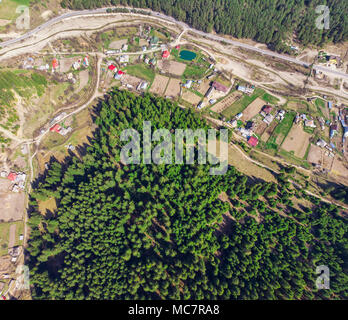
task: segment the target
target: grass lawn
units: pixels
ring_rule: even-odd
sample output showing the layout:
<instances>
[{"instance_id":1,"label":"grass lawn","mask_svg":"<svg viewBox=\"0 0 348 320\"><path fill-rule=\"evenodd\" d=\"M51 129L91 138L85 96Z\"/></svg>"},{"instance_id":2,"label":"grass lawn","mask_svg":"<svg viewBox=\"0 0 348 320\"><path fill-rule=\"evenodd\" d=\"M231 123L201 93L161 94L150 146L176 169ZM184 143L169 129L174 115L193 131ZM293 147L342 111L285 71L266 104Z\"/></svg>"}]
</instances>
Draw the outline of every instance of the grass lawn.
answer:
<instances>
[{"instance_id":1,"label":"grass lawn","mask_svg":"<svg viewBox=\"0 0 348 320\"><path fill-rule=\"evenodd\" d=\"M21 14L15 12L18 6L22 5L29 6L30 0L2 0L0 4L0 19L11 20L15 19L15 18Z\"/></svg>"},{"instance_id":2,"label":"grass lawn","mask_svg":"<svg viewBox=\"0 0 348 320\"><path fill-rule=\"evenodd\" d=\"M240 99L236 101L229 107L222 112L223 116L224 116L228 119L232 118L232 117L241 112L251 103L257 98L263 94L264 92L263 90L258 88L254 92L251 96L247 95L245 95Z\"/></svg>"},{"instance_id":3,"label":"grass lawn","mask_svg":"<svg viewBox=\"0 0 348 320\"><path fill-rule=\"evenodd\" d=\"M266 149L271 149L278 150L278 147L283 143L291 128L296 114L295 112L287 112L285 115L283 120L277 125L272 134L265 145Z\"/></svg>"},{"instance_id":4,"label":"grass lawn","mask_svg":"<svg viewBox=\"0 0 348 320\"><path fill-rule=\"evenodd\" d=\"M21 244L21 242L19 239L19 235L24 233L23 232L24 228L24 224L23 221L16 221L18 222L14 222L0 223L0 256L6 255L8 252L9 231L11 225L15 224L16 226L15 246Z\"/></svg>"},{"instance_id":5,"label":"grass lawn","mask_svg":"<svg viewBox=\"0 0 348 320\"><path fill-rule=\"evenodd\" d=\"M188 64L184 72L183 77L185 79L201 79L204 75L207 69L196 65L190 65Z\"/></svg>"},{"instance_id":6,"label":"grass lawn","mask_svg":"<svg viewBox=\"0 0 348 320\"><path fill-rule=\"evenodd\" d=\"M279 155L281 155L287 162L292 163L299 166L303 166L304 168L308 169L310 168L310 164L308 162L298 158L294 156L293 152L288 152L282 149L279 151Z\"/></svg>"},{"instance_id":7,"label":"grass lawn","mask_svg":"<svg viewBox=\"0 0 348 320\"><path fill-rule=\"evenodd\" d=\"M321 108L325 108L326 104L325 101L319 98L318 97L315 101L315 104L316 106Z\"/></svg>"},{"instance_id":8,"label":"grass lawn","mask_svg":"<svg viewBox=\"0 0 348 320\"><path fill-rule=\"evenodd\" d=\"M267 93L264 93L261 98L263 100L271 104L275 104L274 105L278 103L279 101L279 99Z\"/></svg>"},{"instance_id":9,"label":"grass lawn","mask_svg":"<svg viewBox=\"0 0 348 320\"><path fill-rule=\"evenodd\" d=\"M124 68L129 74L146 80L150 82L151 85L155 77L155 73L154 70L148 67L144 64L138 64L134 65L130 65Z\"/></svg>"}]
</instances>

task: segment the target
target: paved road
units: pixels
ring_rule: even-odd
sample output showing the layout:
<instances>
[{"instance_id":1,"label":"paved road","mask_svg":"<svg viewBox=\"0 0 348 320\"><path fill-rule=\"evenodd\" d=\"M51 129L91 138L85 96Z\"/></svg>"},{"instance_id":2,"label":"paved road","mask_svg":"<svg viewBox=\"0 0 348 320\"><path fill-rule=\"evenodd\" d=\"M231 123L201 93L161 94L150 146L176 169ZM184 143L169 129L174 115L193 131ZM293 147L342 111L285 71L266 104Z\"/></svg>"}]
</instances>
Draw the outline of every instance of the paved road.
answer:
<instances>
[{"instance_id":1,"label":"paved road","mask_svg":"<svg viewBox=\"0 0 348 320\"><path fill-rule=\"evenodd\" d=\"M308 67L311 65L288 55L284 55L268 50L258 48L247 44L232 40L227 39L217 35L210 34L191 28L185 22L178 21L173 18L157 12L148 9L144 10L141 10L150 12L152 17L156 17L174 23L191 32L216 41L223 41L228 44L250 50L265 55L273 57L289 62ZM59 16L55 17L23 35L17 38L2 42L0 46L4 48L13 44L18 43L27 39L34 35L41 30L49 27L56 23L68 18L81 16L85 16L106 13L107 8L99 8L99 9L76 11L70 11ZM348 79L348 74L318 65L314 65L313 69L332 74L343 78Z\"/></svg>"}]
</instances>

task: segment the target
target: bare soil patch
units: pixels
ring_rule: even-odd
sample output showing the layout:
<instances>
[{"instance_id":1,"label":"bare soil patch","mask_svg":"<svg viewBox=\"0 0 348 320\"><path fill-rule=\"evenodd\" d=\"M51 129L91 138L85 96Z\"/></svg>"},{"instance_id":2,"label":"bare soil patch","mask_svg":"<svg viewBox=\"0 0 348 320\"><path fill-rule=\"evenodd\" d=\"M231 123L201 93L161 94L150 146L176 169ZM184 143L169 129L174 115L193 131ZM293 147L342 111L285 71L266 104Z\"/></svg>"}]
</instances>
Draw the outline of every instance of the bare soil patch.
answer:
<instances>
[{"instance_id":1,"label":"bare soil patch","mask_svg":"<svg viewBox=\"0 0 348 320\"><path fill-rule=\"evenodd\" d=\"M158 66L160 70L166 73L172 74L177 76L181 76L184 72L186 67L186 64L171 60L161 60L158 62Z\"/></svg>"},{"instance_id":2,"label":"bare soil patch","mask_svg":"<svg viewBox=\"0 0 348 320\"><path fill-rule=\"evenodd\" d=\"M201 101L201 97L198 96L192 92L186 89L182 96L182 99L194 105L199 103Z\"/></svg>"},{"instance_id":3,"label":"bare soil patch","mask_svg":"<svg viewBox=\"0 0 348 320\"><path fill-rule=\"evenodd\" d=\"M203 95L205 95L208 90L210 86L210 83L211 81L207 79L203 81L202 82L198 88L197 87L197 91Z\"/></svg>"},{"instance_id":4,"label":"bare soil patch","mask_svg":"<svg viewBox=\"0 0 348 320\"><path fill-rule=\"evenodd\" d=\"M133 88L136 88L143 80L134 76L127 74L125 74L121 79L121 83L124 84L128 84L133 86Z\"/></svg>"},{"instance_id":5,"label":"bare soil patch","mask_svg":"<svg viewBox=\"0 0 348 320\"><path fill-rule=\"evenodd\" d=\"M322 150L320 147L315 145L311 145L308 156L307 161L314 164L321 165L322 163Z\"/></svg>"},{"instance_id":6,"label":"bare soil patch","mask_svg":"<svg viewBox=\"0 0 348 320\"><path fill-rule=\"evenodd\" d=\"M161 75L156 75L151 87L150 92L155 94L162 95L163 95L166 89L167 84L169 80L169 78Z\"/></svg>"},{"instance_id":7,"label":"bare soil patch","mask_svg":"<svg viewBox=\"0 0 348 320\"><path fill-rule=\"evenodd\" d=\"M64 58L59 61L60 66L59 68L60 72L68 72L72 67L73 63L80 59L77 57L72 57L70 58Z\"/></svg>"},{"instance_id":8,"label":"bare soil patch","mask_svg":"<svg viewBox=\"0 0 348 320\"><path fill-rule=\"evenodd\" d=\"M336 157L335 158L333 162L332 169L331 173L332 173L339 176L343 177L346 179L348 179L348 167L346 163L345 163L341 160Z\"/></svg>"},{"instance_id":9,"label":"bare soil patch","mask_svg":"<svg viewBox=\"0 0 348 320\"><path fill-rule=\"evenodd\" d=\"M243 121L248 121L258 114L261 110L262 106L263 106L267 103L265 101L259 98L257 98L250 104L249 104L243 112L243 115L241 119Z\"/></svg>"},{"instance_id":10,"label":"bare soil patch","mask_svg":"<svg viewBox=\"0 0 348 320\"><path fill-rule=\"evenodd\" d=\"M300 158L304 158L309 142L309 140L311 136L309 133L304 132L301 124L297 125L293 125L291 129L282 146L283 149L289 152L293 151L295 156Z\"/></svg>"},{"instance_id":11,"label":"bare soil patch","mask_svg":"<svg viewBox=\"0 0 348 320\"><path fill-rule=\"evenodd\" d=\"M238 92L233 92L231 95L227 96L212 107L211 110L214 112L219 113L223 111L230 106L237 100L242 96L242 94Z\"/></svg>"},{"instance_id":12,"label":"bare soil patch","mask_svg":"<svg viewBox=\"0 0 348 320\"><path fill-rule=\"evenodd\" d=\"M120 39L122 40L117 40L110 43L109 48L112 49L121 49L123 45L128 43L128 39Z\"/></svg>"},{"instance_id":13,"label":"bare soil patch","mask_svg":"<svg viewBox=\"0 0 348 320\"><path fill-rule=\"evenodd\" d=\"M175 98L175 97L179 96L180 92L180 84L182 82L178 79L171 78L169 81L167 88L165 92L165 96Z\"/></svg>"}]
</instances>

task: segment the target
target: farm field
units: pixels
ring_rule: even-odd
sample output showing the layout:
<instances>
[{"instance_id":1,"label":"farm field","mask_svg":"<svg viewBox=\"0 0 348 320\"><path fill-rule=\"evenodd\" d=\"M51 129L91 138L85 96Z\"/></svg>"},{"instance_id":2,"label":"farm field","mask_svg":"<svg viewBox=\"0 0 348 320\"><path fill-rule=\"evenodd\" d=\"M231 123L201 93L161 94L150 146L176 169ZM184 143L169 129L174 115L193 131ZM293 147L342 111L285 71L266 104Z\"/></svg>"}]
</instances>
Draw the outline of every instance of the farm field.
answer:
<instances>
[{"instance_id":1,"label":"farm field","mask_svg":"<svg viewBox=\"0 0 348 320\"><path fill-rule=\"evenodd\" d=\"M22 243L19 239L19 235L23 233L24 225L22 221L18 221L16 222L0 223L0 257L8 254L8 248L19 245Z\"/></svg>"},{"instance_id":2,"label":"farm field","mask_svg":"<svg viewBox=\"0 0 348 320\"><path fill-rule=\"evenodd\" d=\"M238 92L233 92L233 93L224 98L213 106L211 109L214 112L219 113L223 111L231 105L236 101L242 97L242 94Z\"/></svg>"},{"instance_id":3,"label":"farm field","mask_svg":"<svg viewBox=\"0 0 348 320\"><path fill-rule=\"evenodd\" d=\"M194 93L188 90L184 90L184 92L182 96L182 99L188 102L193 105L194 105L198 104L201 100L201 97L200 97Z\"/></svg>"},{"instance_id":4,"label":"farm field","mask_svg":"<svg viewBox=\"0 0 348 320\"><path fill-rule=\"evenodd\" d=\"M0 201L1 205L0 218L0 222L4 222L21 220L23 215L24 209L24 202L25 196L24 192L15 193L9 191L11 184L9 180L1 178L0 181Z\"/></svg>"},{"instance_id":5,"label":"farm field","mask_svg":"<svg viewBox=\"0 0 348 320\"><path fill-rule=\"evenodd\" d=\"M255 100L244 109L242 118L240 119L243 121L248 121L258 114L261 110L261 109L266 103L265 101L259 98L256 98Z\"/></svg>"},{"instance_id":6,"label":"farm field","mask_svg":"<svg viewBox=\"0 0 348 320\"><path fill-rule=\"evenodd\" d=\"M240 99L236 101L229 107L222 112L222 115L228 119L230 119L237 114L241 112L256 99L260 96L264 94L264 90L260 89L256 89L252 95L251 96L245 95L243 95Z\"/></svg>"},{"instance_id":7,"label":"farm field","mask_svg":"<svg viewBox=\"0 0 348 320\"><path fill-rule=\"evenodd\" d=\"M197 89L197 90L200 94L205 95L205 94L209 88L210 87L210 83L211 81L207 79L203 80L202 82Z\"/></svg>"},{"instance_id":8,"label":"farm field","mask_svg":"<svg viewBox=\"0 0 348 320\"><path fill-rule=\"evenodd\" d=\"M270 149L274 149L276 150L282 144L284 140L287 136L290 130L293 125L293 123L295 116L295 112L287 112L285 115L283 120L279 123L278 121L274 120L270 126L271 127L267 130L265 135L263 139L266 139L268 134L270 135L269 139L263 141L267 141L267 148Z\"/></svg>"},{"instance_id":9,"label":"farm field","mask_svg":"<svg viewBox=\"0 0 348 320\"><path fill-rule=\"evenodd\" d=\"M134 65L130 65L124 68L124 72L125 70L127 73L136 77L144 79L150 82L151 84L154 80L155 76L155 71L143 64L136 64Z\"/></svg>"},{"instance_id":10,"label":"farm field","mask_svg":"<svg viewBox=\"0 0 348 320\"><path fill-rule=\"evenodd\" d=\"M299 158L303 158L305 156L311 135L310 134L305 132L303 129L301 124L296 125L294 124L291 129L285 140L281 146L284 150L289 152L293 152L295 156Z\"/></svg>"},{"instance_id":11,"label":"farm field","mask_svg":"<svg viewBox=\"0 0 348 320\"><path fill-rule=\"evenodd\" d=\"M163 95L166 89L169 79L170 78L160 75L156 75L154 80L150 89L150 92L159 95Z\"/></svg>"},{"instance_id":12,"label":"farm field","mask_svg":"<svg viewBox=\"0 0 348 320\"><path fill-rule=\"evenodd\" d=\"M186 64L172 60L161 60L159 61L158 62L158 67L162 72L170 74L177 76L182 76L185 70L186 66Z\"/></svg>"},{"instance_id":13,"label":"farm field","mask_svg":"<svg viewBox=\"0 0 348 320\"><path fill-rule=\"evenodd\" d=\"M165 92L165 96L167 97L171 97L175 98L175 97L179 96L180 92L180 85L181 81L179 79L171 78L168 83L167 88Z\"/></svg>"}]
</instances>

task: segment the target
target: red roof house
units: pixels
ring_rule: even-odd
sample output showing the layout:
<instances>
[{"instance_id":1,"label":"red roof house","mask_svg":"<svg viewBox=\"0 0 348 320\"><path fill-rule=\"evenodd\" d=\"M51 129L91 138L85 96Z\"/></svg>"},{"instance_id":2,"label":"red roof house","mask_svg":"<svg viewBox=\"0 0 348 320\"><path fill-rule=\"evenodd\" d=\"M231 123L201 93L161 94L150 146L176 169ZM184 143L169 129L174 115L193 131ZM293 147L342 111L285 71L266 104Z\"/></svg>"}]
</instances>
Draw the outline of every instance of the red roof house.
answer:
<instances>
[{"instance_id":1,"label":"red roof house","mask_svg":"<svg viewBox=\"0 0 348 320\"><path fill-rule=\"evenodd\" d=\"M7 177L10 181L14 182L16 180L17 176L17 174L13 172L9 173L8 177Z\"/></svg>"},{"instance_id":2,"label":"red roof house","mask_svg":"<svg viewBox=\"0 0 348 320\"><path fill-rule=\"evenodd\" d=\"M212 85L216 90L221 91L225 93L229 92L228 91L228 88L220 83L215 81L214 81Z\"/></svg>"},{"instance_id":3,"label":"red roof house","mask_svg":"<svg viewBox=\"0 0 348 320\"><path fill-rule=\"evenodd\" d=\"M251 136L250 138L249 136L248 143L249 145L253 147L257 146L258 142L258 138L253 136Z\"/></svg>"},{"instance_id":4,"label":"red roof house","mask_svg":"<svg viewBox=\"0 0 348 320\"><path fill-rule=\"evenodd\" d=\"M111 65L108 66L108 69L112 71L114 71L116 68L116 66L115 66L111 64Z\"/></svg>"},{"instance_id":5,"label":"red roof house","mask_svg":"<svg viewBox=\"0 0 348 320\"><path fill-rule=\"evenodd\" d=\"M268 114L272 111L272 107L268 105L265 105L263 108L263 113L264 111L267 115Z\"/></svg>"},{"instance_id":6,"label":"red roof house","mask_svg":"<svg viewBox=\"0 0 348 320\"><path fill-rule=\"evenodd\" d=\"M164 50L166 51L163 51L162 56L164 58L168 58L170 56L170 52L168 50Z\"/></svg>"},{"instance_id":7,"label":"red roof house","mask_svg":"<svg viewBox=\"0 0 348 320\"><path fill-rule=\"evenodd\" d=\"M56 132L59 133L61 129L61 126L59 124L55 124L54 126L50 128L51 133L52 132Z\"/></svg>"},{"instance_id":8,"label":"red roof house","mask_svg":"<svg viewBox=\"0 0 348 320\"><path fill-rule=\"evenodd\" d=\"M55 57L52 61L52 66L53 68L57 68L58 66L58 61Z\"/></svg>"}]
</instances>

